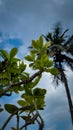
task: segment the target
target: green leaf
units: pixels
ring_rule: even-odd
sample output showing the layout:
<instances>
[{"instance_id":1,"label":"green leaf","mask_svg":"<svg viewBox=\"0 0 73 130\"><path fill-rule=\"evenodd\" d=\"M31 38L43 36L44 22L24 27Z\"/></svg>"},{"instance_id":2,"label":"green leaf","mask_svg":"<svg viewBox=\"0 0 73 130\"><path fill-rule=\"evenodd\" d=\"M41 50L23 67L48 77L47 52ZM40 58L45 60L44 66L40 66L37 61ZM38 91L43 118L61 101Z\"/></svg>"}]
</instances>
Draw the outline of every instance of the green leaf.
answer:
<instances>
[{"instance_id":1,"label":"green leaf","mask_svg":"<svg viewBox=\"0 0 73 130\"><path fill-rule=\"evenodd\" d=\"M25 86L25 91L27 96L32 96L32 92L30 88L31 83L29 83L29 84Z\"/></svg>"},{"instance_id":2,"label":"green leaf","mask_svg":"<svg viewBox=\"0 0 73 130\"><path fill-rule=\"evenodd\" d=\"M50 41L46 42L47 43L43 46L46 48L47 48L51 45L51 41Z\"/></svg>"},{"instance_id":3,"label":"green leaf","mask_svg":"<svg viewBox=\"0 0 73 130\"><path fill-rule=\"evenodd\" d=\"M25 56L25 59L28 61L33 61L33 56L32 58L29 54L28 56Z\"/></svg>"},{"instance_id":4,"label":"green leaf","mask_svg":"<svg viewBox=\"0 0 73 130\"><path fill-rule=\"evenodd\" d=\"M34 54L31 50L30 52L30 56L31 56L33 60L35 57L35 52Z\"/></svg>"},{"instance_id":5,"label":"green leaf","mask_svg":"<svg viewBox=\"0 0 73 130\"><path fill-rule=\"evenodd\" d=\"M36 86L39 82L41 77L41 75L39 75L32 83L32 85L31 83L32 88Z\"/></svg>"},{"instance_id":6,"label":"green leaf","mask_svg":"<svg viewBox=\"0 0 73 130\"><path fill-rule=\"evenodd\" d=\"M41 35L39 38L40 43L43 44L43 37Z\"/></svg>"},{"instance_id":7,"label":"green leaf","mask_svg":"<svg viewBox=\"0 0 73 130\"><path fill-rule=\"evenodd\" d=\"M32 104L33 96L25 93L24 94L23 93L21 97L24 98L27 103L28 104Z\"/></svg>"},{"instance_id":8,"label":"green leaf","mask_svg":"<svg viewBox=\"0 0 73 130\"><path fill-rule=\"evenodd\" d=\"M13 88L13 90L16 94L20 93L18 91L18 86L17 86Z\"/></svg>"},{"instance_id":9,"label":"green leaf","mask_svg":"<svg viewBox=\"0 0 73 130\"><path fill-rule=\"evenodd\" d=\"M45 97L39 97L41 98L36 98L35 102L36 100L36 105L38 110L44 110L45 103L44 98Z\"/></svg>"},{"instance_id":10,"label":"green leaf","mask_svg":"<svg viewBox=\"0 0 73 130\"><path fill-rule=\"evenodd\" d=\"M3 50L0 50L0 53L1 57L5 59L5 60L9 60L9 53L8 55L7 51Z\"/></svg>"},{"instance_id":11,"label":"green leaf","mask_svg":"<svg viewBox=\"0 0 73 130\"><path fill-rule=\"evenodd\" d=\"M43 39L41 35L39 38L39 48L41 49L43 46Z\"/></svg>"},{"instance_id":12,"label":"green leaf","mask_svg":"<svg viewBox=\"0 0 73 130\"><path fill-rule=\"evenodd\" d=\"M28 78L29 78L29 74L24 72L20 75L20 79L23 81ZM20 87L21 87L21 86L20 85Z\"/></svg>"},{"instance_id":13,"label":"green leaf","mask_svg":"<svg viewBox=\"0 0 73 130\"><path fill-rule=\"evenodd\" d=\"M4 107L7 112L11 114L12 114L18 110L17 106L16 106L12 104L5 104Z\"/></svg>"},{"instance_id":14,"label":"green leaf","mask_svg":"<svg viewBox=\"0 0 73 130\"><path fill-rule=\"evenodd\" d=\"M32 47L36 49L37 49L37 45L35 40L32 40Z\"/></svg>"},{"instance_id":15,"label":"green leaf","mask_svg":"<svg viewBox=\"0 0 73 130\"><path fill-rule=\"evenodd\" d=\"M26 68L26 66L23 61L19 66L19 68L21 71L22 73Z\"/></svg>"},{"instance_id":16,"label":"green leaf","mask_svg":"<svg viewBox=\"0 0 73 130\"><path fill-rule=\"evenodd\" d=\"M53 63L54 62L50 60L46 60L45 65L47 67L52 67Z\"/></svg>"},{"instance_id":17,"label":"green leaf","mask_svg":"<svg viewBox=\"0 0 73 130\"><path fill-rule=\"evenodd\" d=\"M42 89L41 94L41 95L45 95L47 91L45 90L47 89Z\"/></svg>"},{"instance_id":18,"label":"green leaf","mask_svg":"<svg viewBox=\"0 0 73 130\"><path fill-rule=\"evenodd\" d=\"M21 106L25 106L26 104L27 103L23 100L18 100L17 103Z\"/></svg>"},{"instance_id":19,"label":"green leaf","mask_svg":"<svg viewBox=\"0 0 73 130\"><path fill-rule=\"evenodd\" d=\"M37 50L40 50L42 48L43 44L43 39L40 35L39 40L34 41L33 39L32 42L32 47Z\"/></svg>"},{"instance_id":20,"label":"green leaf","mask_svg":"<svg viewBox=\"0 0 73 130\"><path fill-rule=\"evenodd\" d=\"M30 62L29 67L31 67L35 64L33 63L31 63Z\"/></svg>"},{"instance_id":21,"label":"green leaf","mask_svg":"<svg viewBox=\"0 0 73 130\"><path fill-rule=\"evenodd\" d=\"M49 60L48 65L48 67L51 67L53 65L53 61L51 60Z\"/></svg>"},{"instance_id":22,"label":"green leaf","mask_svg":"<svg viewBox=\"0 0 73 130\"><path fill-rule=\"evenodd\" d=\"M18 90L21 91L25 90L24 89L24 87L22 86L18 86Z\"/></svg>"},{"instance_id":23,"label":"green leaf","mask_svg":"<svg viewBox=\"0 0 73 130\"><path fill-rule=\"evenodd\" d=\"M12 48L10 52L10 59L11 59L17 54L18 50L17 48Z\"/></svg>"},{"instance_id":24,"label":"green leaf","mask_svg":"<svg viewBox=\"0 0 73 130\"><path fill-rule=\"evenodd\" d=\"M19 61L20 63L20 59L18 58L14 58L13 57L12 62L18 62Z\"/></svg>"},{"instance_id":25,"label":"green leaf","mask_svg":"<svg viewBox=\"0 0 73 130\"><path fill-rule=\"evenodd\" d=\"M50 73L56 76L57 74L58 76L58 69L56 68L51 68L50 71Z\"/></svg>"},{"instance_id":26,"label":"green leaf","mask_svg":"<svg viewBox=\"0 0 73 130\"><path fill-rule=\"evenodd\" d=\"M46 93L46 89L37 88L36 87L33 91L34 96L40 97L45 95Z\"/></svg>"},{"instance_id":27,"label":"green leaf","mask_svg":"<svg viewBox=\"0 0 73 130\"><path fill-rule=\"evenodd\" d=\"M34 50L36 49L29 51L34 54L38 52L38 50Z\"/></svg>"}]
</instances>

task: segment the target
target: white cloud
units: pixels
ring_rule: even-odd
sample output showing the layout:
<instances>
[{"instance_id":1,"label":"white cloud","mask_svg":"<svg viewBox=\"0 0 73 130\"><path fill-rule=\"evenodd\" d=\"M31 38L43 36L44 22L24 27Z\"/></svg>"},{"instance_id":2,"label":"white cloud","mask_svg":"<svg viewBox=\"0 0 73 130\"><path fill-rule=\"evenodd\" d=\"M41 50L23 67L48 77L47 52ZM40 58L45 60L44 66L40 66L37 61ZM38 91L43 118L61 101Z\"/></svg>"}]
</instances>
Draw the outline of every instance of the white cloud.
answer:
<instances>
[{"instance_id":1,"label":"white cloud","mask_svg":"<svg viewBox=\"0 0 73 130\"><path fill-rule=\"evenodd\" d=\"M71 13L73 9L72 6L72 2L73 1L69 2L65 0L58 1L58 0L51 1L45 0L47 1L42 0L38 1L30 0L32 1L19 0L13 1L15 0L5 0L1 2L4 4L2 6L1 4L0 13L0 29L4 32L8 32L10 34L15 34L20 37L24 39L26 44L29 42L31 42L31 39L35 39L37 37L41 34L43 33L47 33L51 28L54 23L59 20L61 20L66 24L64 25L69 25L69 22L73 23L72 22L72 13ZM63 6L59 6L63 3L64 2ZM56 2L57 4L57 5L55 4Z\"/></svg>"}]
</instances>

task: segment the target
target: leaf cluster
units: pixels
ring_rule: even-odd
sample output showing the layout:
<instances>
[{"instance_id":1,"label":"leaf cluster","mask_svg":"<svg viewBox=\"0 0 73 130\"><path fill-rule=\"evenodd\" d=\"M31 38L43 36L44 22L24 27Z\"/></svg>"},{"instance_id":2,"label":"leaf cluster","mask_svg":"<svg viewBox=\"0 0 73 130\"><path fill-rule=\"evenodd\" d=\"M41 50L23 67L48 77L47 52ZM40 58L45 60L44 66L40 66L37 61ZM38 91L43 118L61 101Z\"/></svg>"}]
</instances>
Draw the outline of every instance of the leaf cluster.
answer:
<instances>
[{"instance_id":1,"label":"leaf cluster","mask_svg":"<svg viewBox=\"0 0 73 130\"><path fill-rule=\"evenodd\" d=\"M31 76L26 71L27 66L21 59L17 58L17 54L18 50L17 48L12 48L10 52L9 53L5 50L0 50L0 87L0 96L3 95L1 96L7 95L5 96L11 95L14 91L17 95L22 90L21 99L17 101L17 102L19 106L17 106L13 104L5 104L4 107L6 111L10 114L10 116L5 123L2 128L3 129L4 129L14 115L17 117L17 127L15 128L11 128L16 130L19 129L19 120L21 117L24 121L25 119L25 125L21 127L23 128L28 125L34 123L35 119L38 123L39 122L37 118L38 117L40 118L41 122L39 125L40 127L43 126L43 122L41 117L38 111L39 110L43 110L45 106L45 101L46 89L44 89L37 87L37 86L39 82L42 77L42 73L45 72L50 73L54 75L56 75L58 74L58 70L53 66L53 61L49 59L48 55L47 54L47 47L50 46L51 43L50 42L44 43L42 36L40 36L38 40L32 40L32 50L30 50L30 54L26 56L25 55L25 60L29 61L29 67L32 69L38 71ZM3 108L0 108L0 112L4 111L3 110Z\"/></svg>"}]
</instances>

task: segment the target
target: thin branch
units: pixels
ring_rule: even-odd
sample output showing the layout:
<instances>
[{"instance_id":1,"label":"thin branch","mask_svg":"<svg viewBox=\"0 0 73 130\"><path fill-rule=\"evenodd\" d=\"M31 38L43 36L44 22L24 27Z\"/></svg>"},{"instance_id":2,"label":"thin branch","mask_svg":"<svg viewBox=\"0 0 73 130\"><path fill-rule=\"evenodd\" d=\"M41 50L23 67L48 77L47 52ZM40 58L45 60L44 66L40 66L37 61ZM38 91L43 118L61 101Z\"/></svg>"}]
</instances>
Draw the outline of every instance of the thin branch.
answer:
<instances>
[{"instance_id":1,"label":"thin branch","mask_svg":"<svg viewBox=\"0 0 73 130\"><path fill-rule=\"evenodd\" d=\"M35 78L41 74L43 74L41 73L45 70L41 70L37 72L27 79L23 81L11 84L4 90L2 90L4 91L0 93L0 97L4 96L7 91L8 93L8 90L12 87L13 87L24 84L24 85L30 82Z\"/></svg>"},{"instance_id":2,"label":"thin branch","mask_svg":"<svg viewBox=\"0 0 73 130\"><path fill-rule=\"evenodd\" d=\"M35 102L35 100L33 101L34 103L34 105L36 112L37 113L39 118L40 118L41 122L37 121L39 125L39 130L43 130L44 126L44 122L41 116L38 111L37 106Z\"/></svg>"},{"instance_id":3,"label":"thin branch","mask_svg":"<svg viewBox=\"0 0 73 130\"><path fill-rule=\"evenodd\" d=\"M36 120L39 125L39 130L43 130L44 126L44 122L38 111L37 111L39 119L40 117L41 123L37 118ZM32 113L33 115L35 114L33 113Z\"/></svg>"},{"instance_id":4,"label":"thin branch","mask_svg":"<svg viewBox=\"0 0 73 130\"><path fill-rule=\"evenodd\" d=\"M1 129L1 130L5 130L4 129L7 125L8 123L16 113L16 111L14 114L10 115L6 121L3 125Z\"/></svg>"},{"instance_id":5,"label":"thin branch","mask_svg":"<svg viewBox=\"0 0 73 130\"><path fill-rule=\"evenodd\" d=\"M38 117L39 117L41 121L39 126L39 130L43 130L44 126L44 122L41 116L37 110Z\"/></svg>"},{"instance_id":6,"label":"thin branch","mask_svg":"<svg viewBox=\"0 0 73 130\"><path fill-rule=\"evenodd\" d=\"M11 96L12 94L12 92L8 93L6 93L2 96ZM1 96L0 95L0 97L1 97Z\"/></svg>"},{"instance_id":7,"label":"thin branch","mask_svg":"<svg viewBox=\"0 0 73 130\"><path fill-rule=\"evenodd\" d=\"M38 115L38 113L37 113L28 121L21 127L20 128L19 130L21 130L25 127L33 123L33 121L35 121L37 119Z\"/></svg>"},{"instance_id":8,"label":"thin branch","mask_svg":"<svg viewBox=\"0 0 73 130\"><path fill-rule=\"evenodd\" d=\"M17 129L19 130L19 116L17 112Z\"/></svg>"},{"instance_id":9,"label":"thin branch","mask_svg":"<svg viewBox=\"0 0 73 130\"><path fill-rule=\"evenodd\" d=\"M5 130L4 129L7 125L14 115L18 113L20 110L25 110L23 111L27 110L31 110L29 109L33 107L31 106L24 106L26 107L22 107L17 110L12 114L10 115L3 125L1 129L1 130Z\"/></svg>"},{"instance_id":10,"label":"thin branch","mask_svg":"<svg viewBox=\"0 0 73 130\"><path fill-rule=\"evenodd\" d=\"M65 33L70 30L68 29L66 29L61 36L61 38L64 37Z\"/></svg>"}]
</instances>

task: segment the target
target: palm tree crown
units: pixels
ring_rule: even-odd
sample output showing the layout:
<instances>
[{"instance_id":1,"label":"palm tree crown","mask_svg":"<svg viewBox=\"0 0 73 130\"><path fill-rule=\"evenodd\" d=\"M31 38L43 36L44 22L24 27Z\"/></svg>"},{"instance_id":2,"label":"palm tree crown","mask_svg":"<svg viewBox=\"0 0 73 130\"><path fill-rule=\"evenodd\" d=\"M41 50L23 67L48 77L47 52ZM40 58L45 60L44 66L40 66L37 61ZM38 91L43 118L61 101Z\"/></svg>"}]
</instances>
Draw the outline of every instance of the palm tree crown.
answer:
<instances>
[{"instance_id":1,"label":"palm tree crown","mask_svg":"<svg viewBox=\"0 0 73 130\"><path fill-rule=\"evenodd\" d=\"M69 66L72 71L73 71L73 56L72 58L73 54L73 35L70 37L69 38L65 35L68 30L67 28L62 34L62 29L60 25L61 24L57 24L54 29L54 32L53 33L49 33L45 36L43 35L46 40L47 41L51 41L51 46L47 48L47 51L48 55L52 57L54 62L54 66L58 68L58 70L64 69L64 64L62 63L64 63ZM56 77L59 78L59 75Z\"/></svg>"}]
</instances>

